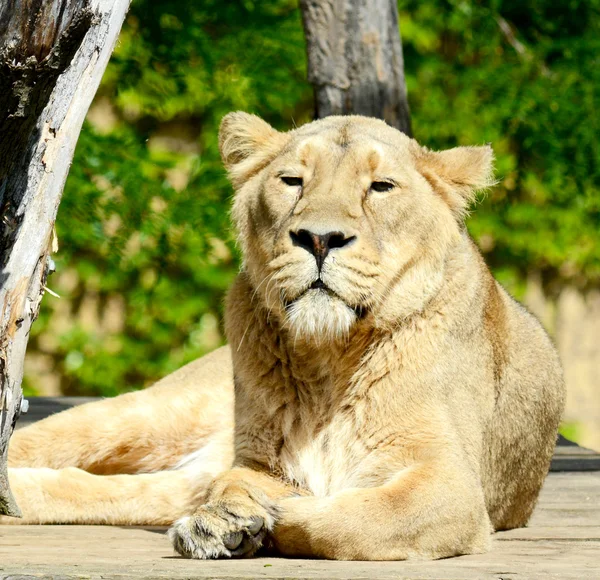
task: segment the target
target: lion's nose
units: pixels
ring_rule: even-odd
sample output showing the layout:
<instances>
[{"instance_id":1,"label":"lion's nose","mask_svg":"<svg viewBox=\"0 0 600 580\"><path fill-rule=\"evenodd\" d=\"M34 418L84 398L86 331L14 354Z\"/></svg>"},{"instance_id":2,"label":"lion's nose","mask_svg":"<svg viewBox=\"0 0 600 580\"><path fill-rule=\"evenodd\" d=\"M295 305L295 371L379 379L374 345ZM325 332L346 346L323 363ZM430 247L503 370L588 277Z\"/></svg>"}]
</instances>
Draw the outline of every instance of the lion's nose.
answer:
<instances>
[{"instance_id":1,"label":"lion's nose","mask_svg":"<svg viewBox=\"0 0 600 580\"><path fill-rule=\"evenodd\" d=\"M336 248L341 248L348 245L356 239L356 236L346 237L343 232L335 231L322 234L316 234L305 229L301 229L295 232L290 230L291 239L294 244L303 248L309 252L315 257L319 271L321 270L324 261L330 250Z\"/></svg>"}]
</instances>

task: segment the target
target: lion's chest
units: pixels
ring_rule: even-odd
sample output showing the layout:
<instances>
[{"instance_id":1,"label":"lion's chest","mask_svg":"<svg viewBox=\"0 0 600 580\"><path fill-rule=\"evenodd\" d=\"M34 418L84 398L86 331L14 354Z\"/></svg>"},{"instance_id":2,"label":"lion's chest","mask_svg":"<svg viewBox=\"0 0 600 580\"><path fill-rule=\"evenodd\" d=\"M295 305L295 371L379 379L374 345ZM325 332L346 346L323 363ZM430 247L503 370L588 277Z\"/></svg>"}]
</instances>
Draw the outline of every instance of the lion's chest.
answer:
<instances>
[{"instance_id":1,"label":"lion's chest","mask_svg":"<svg viewBox=\"0 0 600 580\"><path fill-rule=\"evenodd\" d=\"M373 469L373 457L361 442L349 421L342 419L335 419L325 427L318 428L309 424L304 424L283 434L283 445L278 457L279 468L289 480L308 490L316 496L326 496L351 487L368 487L381 484L390 475L381 473L379 469Z\"/></svg>"},{"instance_id":2,"label":"lion's chest","mask_svg":"<svg viewBox=\"0 0 600 580\"><path fill-rule=\"evenodd\" d=\"M337 369L333 360L326 369L292 368L282 364L265 365L265 371L240 377L236 392L236 459L240 464L255 463L266 466L275 474L282 477L317 496L327 496L349 488L379 486L389 481L404 463L401 451L392 457L379 449L378 441L397 428L396 412L387 404L388 420L376 419L381 405L378 398L365 395L359 397L351 396L342 384L334 384L332 377L343 377L343 369Z\"/></svg>"}]
</instances>

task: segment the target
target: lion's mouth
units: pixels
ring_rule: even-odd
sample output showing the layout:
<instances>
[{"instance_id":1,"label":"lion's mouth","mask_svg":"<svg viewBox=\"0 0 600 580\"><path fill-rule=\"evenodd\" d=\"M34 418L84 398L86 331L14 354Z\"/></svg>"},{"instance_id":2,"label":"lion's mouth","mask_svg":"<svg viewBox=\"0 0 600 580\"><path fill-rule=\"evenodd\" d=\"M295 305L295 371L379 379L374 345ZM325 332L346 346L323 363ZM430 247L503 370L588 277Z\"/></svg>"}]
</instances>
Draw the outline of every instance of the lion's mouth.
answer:
<instances>
[{"instance_id":1,"label":"lion's mouth","mask_svg":"<svg viewBox=\"0 0 600 580\"><path fill-rule=\"evenodd\" d=\"M325 283L321 278L318 278L304 291L292 300L286 301L285 308L287 309L293 305L297 301L304 296L311 290L316 290L327 294L343 302L347 307L353 311L358 319L361 319L365 317L367 313L367 309L361 305L353 305L349 304L338 294L328 286Z\"/></svg>"},{"instance_id":2,"label":"lion's mouth","mask_svg":"<svg viewBox=\"0 0 600 580\"><path fill-rule=\"evenodd\" d=\"M319 278L313 282L309 288L310 289L318 289L332 292L329 288L323 281L321 278Z\"/></svg>"}]
</instances>

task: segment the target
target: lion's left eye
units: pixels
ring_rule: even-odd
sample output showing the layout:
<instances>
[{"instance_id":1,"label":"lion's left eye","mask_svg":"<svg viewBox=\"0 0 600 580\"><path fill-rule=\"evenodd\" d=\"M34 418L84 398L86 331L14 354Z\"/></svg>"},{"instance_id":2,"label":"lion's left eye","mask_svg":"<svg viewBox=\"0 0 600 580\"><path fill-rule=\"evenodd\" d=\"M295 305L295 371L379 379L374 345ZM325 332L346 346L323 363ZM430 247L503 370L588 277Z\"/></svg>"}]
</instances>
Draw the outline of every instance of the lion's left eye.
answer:
<instances>
[{"instance_id":1,"label":"lion's left eye","mask_svg":"<svg viewBox=\"0 0 600 580\"><path fill-rule=\"evenodd\" d=\"M394 188L394 184L389 182L380 181L376 181L371 183L370 189L376 192L386 192Z\"/></svg>"},{"instance_id":2,"label":"lion's left eye","mask_svg":"<svg viewBox=\"0 0 600 580\"><path fill-rule=\"evenodd\" d=\"M281 179L286 185L291 186L302 186L303 184L303 180L301 177L283 176L282 175Z\"/></svg>"}]
</instances>

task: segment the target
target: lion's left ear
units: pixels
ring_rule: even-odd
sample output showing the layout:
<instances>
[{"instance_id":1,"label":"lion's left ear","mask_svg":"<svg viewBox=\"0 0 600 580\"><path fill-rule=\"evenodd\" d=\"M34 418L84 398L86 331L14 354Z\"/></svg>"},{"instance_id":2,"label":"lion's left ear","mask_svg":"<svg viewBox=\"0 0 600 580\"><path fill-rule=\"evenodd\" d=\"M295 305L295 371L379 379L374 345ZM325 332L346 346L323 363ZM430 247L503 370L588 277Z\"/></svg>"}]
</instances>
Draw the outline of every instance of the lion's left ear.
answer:
<instances>
[{"instance_id":1,"label":"lion's left ear","mask_svg":"<svg viewBox=\"0 0 600 580\"><path fill-rule=\"evenodd\" d=\"M234 112L226 115L221 122L219 133L219 147L222 159L233 185L237 188L259 171L279 153L289 138L286 134L277 131L257 116L241 112Z\"/></svg>"},{"instance_id":2,"label":"lion's left ear","mask_svg":"<svg viewBox=\"0 0 600 580\"><path fill-rule=\"evenodd\" d=\"M490 145L473 147L459 147L439 152L431 151L421 146L414 157L419 171L429 182L435 191L443 197L457 217L462 219L467 212L469 206L475 199L477 191L487 188L495 183L493 176L493 168L494 154Z\"/></svg>"}]
</instances>

